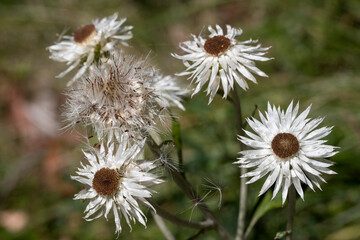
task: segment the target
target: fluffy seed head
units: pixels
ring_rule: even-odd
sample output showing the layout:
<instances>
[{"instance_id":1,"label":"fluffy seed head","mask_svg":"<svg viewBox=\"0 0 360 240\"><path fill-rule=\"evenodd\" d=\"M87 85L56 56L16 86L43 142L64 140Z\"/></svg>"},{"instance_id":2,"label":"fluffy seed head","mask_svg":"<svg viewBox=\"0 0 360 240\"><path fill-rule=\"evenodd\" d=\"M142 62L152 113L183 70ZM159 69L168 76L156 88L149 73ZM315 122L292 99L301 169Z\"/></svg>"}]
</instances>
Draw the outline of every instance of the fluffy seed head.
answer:
<instances>
[{"instance_id":1,"label":"fluffy seed head","mask_svg":"<svg viewBox=\"0 0 360 240\"><path fill-rule=\"evenodd\" d=\"M117 71L119 70L110 68L107 78L99 77L99 76L93 79L91 86L94 90L101 94L101 105L91 105L88 117L93 118L93 120L99 120L111 127L115 125L133 124L137 124L137 120L145 113L144 104L146 104L146 95L149 94L149 89L144 88L143 79L134 76L134 78L126 79L126 73Z\"/></svg>"},{"instance_id":2,"label":"fluffy seed head","mask_svg":"<svg viewBox=\"0 0 360 240\"><path fill-rule=\"evenodd\" d=\"M101 168L101 169L97 171L94 175L93 181L92 182L92 186L96 191L99 194L107 196L110 196L117 192L119 187L120 182L120 178L121 179L119 174L116 170L107 168Z\"/></svg>"},{"instance_id":3,"label":"fluffy seed head","mask_svg":"<svg viewBox=\"0 0 360 240\"><path fill-rule=\"evenodd\" d=\"M215 36L208 39L207 40L204 45L204 48L207 53L217 56L226 51L230 46L230 39L227 38L223 36Z\"/></svg>"},{"instance_id":4,"label":"fluffy seed head","mask_svg":"<svg viewBox=\"0 0 360 240\"><path fill-rule=\"evenodd\" d=\"M183 109L179 95L186 94L176 83L173 78L167 77L163 77L154 69L148 65L146 61L129 56L115 54L97 67L93 67L91 74L87 77L76 83L73 87L69 89L67 102L64 106L64 115L70 126L75 126L78 122L86 126L91 125L99 137L109 136L113 136L117 137L124 133L128 133L135 139L143 139L142 132L158 128L158 123L163 123L165 117L168 117L167 108L171 106L176 106Z\"/></svg>"},{"instance_id":5,"label":"fluffy seed head","mask_svg":"<svg viewBox=\"0 0 360 240\"><path fill-rule=\"evenodd\" d=\"M88 24L90 25L86 25L82 27L81 27L74 32L74 40L75 42L80 44L86 42L87 42L87 40L93 36L96 31L94 24Z\"/></svg>"},{"instance_id":6,"label":"fluffy seed head","mask_svg":"<svg viewBox=\"0 0 360 240\"><path fill-rule=\"evenodd\" d=\"M278 157L283 158L287 158L292 156L298 152L299 148L299 143L296 137L293 135L289 133L278 133L273 139L271 143L271 146L274 152Z\"/></svg>"}]
</instances>

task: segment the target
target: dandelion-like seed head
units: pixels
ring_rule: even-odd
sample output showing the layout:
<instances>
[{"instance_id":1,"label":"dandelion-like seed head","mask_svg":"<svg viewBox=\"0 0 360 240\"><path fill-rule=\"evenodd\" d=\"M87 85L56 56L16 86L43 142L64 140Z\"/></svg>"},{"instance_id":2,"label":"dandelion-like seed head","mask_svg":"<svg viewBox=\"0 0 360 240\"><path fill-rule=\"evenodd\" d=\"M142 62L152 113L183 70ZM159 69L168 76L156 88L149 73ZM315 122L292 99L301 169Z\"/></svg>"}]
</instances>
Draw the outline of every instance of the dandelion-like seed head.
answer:
<instances>
[{"instance_id":1,"label":"dandelion-like seed head","mask_svg":"<svg viewBox=\"0 0 360 240\"><path fill-rule=\"evenodd\" d=\"M325 144L326 140L321 140L330 133L332 128L326 127L315 129L323 120L322 118L311 119L307 117L311 108L309 107L298 116L299 104L294 107L292 101L286 111L284 111L269 104L265 116L260 112L261 122L254 118L246 120L255 133L244 130L248 137L243 136L239 136L239 140L252 149L239 152L243 155L235 162L243 168L249 168L253 169L241 177L250 177L247 183L252 183L268 175L260 191L259 195L264 194L271 186L275 185L273 193L273 199L282 187L282 199L284 204L287 197L289 187L293 185L300 197L304 199L304 195L301 183L308 185L310 189L315 190L313 185L321 189L319 181L326 182L322 175L325 174L334 174L336 173L328 168L335 163L326 159L333 156L337 153L336 147Z\"/></svg>"},{"instance_id":2,"label":"dandelion-like seed head","mask_svg":"<svg viewBox=\"0 0 360 240\"><path fill-rule=\"evenodd\" d=\"M108 70L107 75L102 75L88 80L91 86L91 90L94 94L94 99L99 99L97 106L90 105L89 112L85 113L85 118L87 117L92 118L91 121L95 121L100 120L106 128L119 127L127 125L127 129L131 128L130 125L136 125L140 128L143 123L151 125L151 116L147 122L146 119L141 119L148 114L145 106L147 102L147 95L150 94L150 90L144 87L144 80L147 76L142 75L137 72L132 72L133 69L129 69L131 72L125 72L118 65L112 66L108 66Z\"/></svg>"},{"instance_id":3,"label":"dandelion-like seed head","mask_svg":"<svg viewBox=\"0 0 360 240\"><path fill-rule=\"evenodd\" d=\"M214 36L214 37L207 39L204 45L204 48L206 52L212 55L217 56L225 52L230 46L230 39L223 36Z\"/></svg>"},{"instance_id":4,"label":"dandelion-like seed head","mask_svg":"<svg viewBox=\"0 0 360 240\"><path fill-rule=\"evenodd\" d=\"M154 104L153 90L144 84L152 77L153 73L149 67L144 65L144 61L138 60L131 57L119 57L119 59L113 59L99 68L94 70L94 74L90 75L83 81L75 86L69 93L70 99L66 108L70 110L67 115L68 118L76 121L80 121L85 125L92 125L97 133L101 136L103 136L114 131L120 134L127 132L134 136L142 129L147 128L152 128L155 124L154 118L161 114L161 107Z\"/></svg>"},{"instance_id":5,"label":"dandelion-like seed head","mask_svg":"<svg viewBox=\"0 0 360 240\"><path fill-rule=\"evenodd\" d=\"M99 194L107 196L110 196L116 193L118 190L121 178L119 173L116 170L107 168L101 168L101 169L97 171L94 175L93 181L92 182L92 186L96 191Z\"/></svg>"},{"instance_id":6,"label":"dandelion-like seed head","mask_svg":"<svg viewBox=\"0 0 360 240\"><path fill-rule=\"evenodd\" d=\"M82 27L81 27L74 32L74 41L79 44L81 44L85 43L90 42L89 40L93 38L95 36L96 32L95 25L93 24L89 24Z\"/></svg>"},{"instance_id":7,"label":"dandelion-like seed head","mask_svg":"<svg viewBox=\"0 0 360 240\"><path fill-rule=\"evenodd\" d=\"M173 78L167 77L163 77L144 60L116 53L98 67L94 67L92 73L82 80L78 82L68 90L68 99L64 107L64 114L66 121L70 124L67 126L74 126L78 123L92 126L95 131L101 138L106 136L119 138L120 134L127 133L135 139L141 140L144 132L155 129L162 124L163 119L168 115L167 107L176 106L183 109L180 96L186 93L176 83Z\"/></svg>"},{"instance_id":8,"label":"dandelion-like seed head","mask_svg":"<svg viewBox=\"0 0 360 240\"><path fill-rule=\"evenodd\" d=\"M283 159L285 159L294 155L298 152L299 148L299 143L296 137L293 135L289 133L278 133L273 139L271 143L271 145L272 149L277 156Z\"/></svg>"}]
</instances>

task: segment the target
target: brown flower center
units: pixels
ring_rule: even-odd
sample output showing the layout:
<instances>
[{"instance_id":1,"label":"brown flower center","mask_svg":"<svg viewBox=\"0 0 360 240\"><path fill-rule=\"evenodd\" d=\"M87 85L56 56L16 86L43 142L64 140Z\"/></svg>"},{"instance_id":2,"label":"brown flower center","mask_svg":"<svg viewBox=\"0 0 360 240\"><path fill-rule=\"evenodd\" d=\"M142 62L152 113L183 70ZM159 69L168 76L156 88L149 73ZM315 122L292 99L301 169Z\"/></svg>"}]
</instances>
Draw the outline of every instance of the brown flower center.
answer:
<instances>
[{"instance_id":1,"label":"brown flower center","mask_svg":"<svg viewBox=\"0 0 360 240\"><path fill-rule=\"evenodd\" d=\"M88 24L90 25L86 25L78 29L74 32L74 41L77 43L82 43L86 41L96 30L95 31L95 26L92 24Z\"/></svg>"},{"instance_id":2,"label":"brown flower center","mask_svg":"<svg viewBox=\"0 0 360 240\"><path fill-rule=\"evenodd\" d=\"M297 138L293 135L289 133L280 133L276 135L272 141L271 146L274 152L278 157L283 158L287 158L292 156L297 153L300 147Z\"/></svg>"},{"instance_id":3,"label":"brown flower center","mask_svg":"<svg viewBox=\"0 0 360 240\"><path fill-rule=\"evenodd\" d=\"M118 189L120 182L120 176L116 170L107 168L102 168L95 173L92 183L93 188L95 189L98 194L105 195L109 196L110 195L114 194Z\"/></svg>"},{"instance_id":4,"label":"brown flower center","mask_svg":"<svg viewBox=\"0 0 360 240\"><path fill-rule=\"evenodd\" d=\"M230 46L230 39L227 38L223 36L214 36L214 37L207 39L207 40L204 45L204 48L207 53L217 56L226 51Z\"/></svg>"}]
</instances>

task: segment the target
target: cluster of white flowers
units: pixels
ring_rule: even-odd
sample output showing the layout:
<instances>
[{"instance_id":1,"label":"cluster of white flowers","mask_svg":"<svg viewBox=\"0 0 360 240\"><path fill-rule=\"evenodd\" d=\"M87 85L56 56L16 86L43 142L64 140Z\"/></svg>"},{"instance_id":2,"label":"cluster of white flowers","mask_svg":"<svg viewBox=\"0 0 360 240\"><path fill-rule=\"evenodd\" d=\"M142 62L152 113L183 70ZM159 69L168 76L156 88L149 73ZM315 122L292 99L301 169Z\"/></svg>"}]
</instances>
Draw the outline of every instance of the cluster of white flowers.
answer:
<instances>
[{"instance_id":1,"label":"cluster of white flowers","mask_svg":"<svg viewBox=\"0 0 360 240\"><path fill-rule=\"evenodd\" d=\"M89 164L85 165L81 163L82 168L78 168L77 175L71 177L87 187L75 195L75 199L90 199L89 203L85 210L85 219L90 220L103 216L107 219L108 213L113 211L116 228L116 233L121 231L122 216L130 227L130 222L137 220L146 227L146 218L140 207L139 203L153 209L151 205L146 199L151 197L153 192L149 187L162 182L159 177L149 172L156 167L154 162L142 159L146 139L150 131L156 130L164 122L163 118L169 115L168 110L171 106L186 110L180 101L189 92L180 86L176 78L171 76L165 76L143 59L128 55L116 48L118 42L128 47L126 40L132 39L131 26L122 26L126 19L117 20L117 13L110 17L95 21L76 30L72 36L62 36L63 40L48 48L51 54L50 58L57 61L66 63L71 66L57 77L62 77L74 68L79 67L78 71L68 84L68 88L66 92L67 99L63 107L63 115L68 128L73 128L77 125L81 125L85 128L89 126L97 136L99 142L93 147L89 144L83 152ZM97 212L96 216L91 218Z\"/></svg>"},{"instance_id":2,"label":"cluster of white flowers","mask_svg":"<svg viewBox=\"0 0 360 240\"><path fill-rule=\"evenodd\" d=\"M83 151L88 164L82 164L73 178L87 187L75 195L75 199L90 200L85 210L85 219L90 220L103 216L107 219L109 212L113 211L117 232L121 231L121 222L122 216L129 226L131 221L137 221L146 226L146 218L140 207L139 202L153 209L147 198L152 198L151 186L162 182L159 177L150 172L155 166L154 162L142 159L143 150L150 132L157 129L163 122L164 117L169 116L168 109L174 107L185 110L181 100L189 91L180 86L175 77L163 75L146 60L127 55L116 47L119 43L128 47L127 40L132 39L131 26L122 26L126 19L117 20L117 13L110 17L97 20L76 30L72 36L63 36L61 41L49 47L50 58L56 61L63 62L70 66L57 77L62 77L75 68L80 68L68 84L67 97L63 114L68 127L73 128L78 125L91 128L99 140L95 147L89 146ZM282 187L282 198L285 203L289 188L293 185L300 197L305 198L301 183L307 184L314 191L314 185L320 189L320 181L325 182L321 174L335 174L329 167L335 163L327 159L337 153L334 146L326 145L322 139L330 133L332 128L325 127L314 129L322 122L324 118L308 119L310 106L298 116L299 104L294 107L292 101L286 112L269 104L265 116L259 111L261 122L253 118L246 120L255 133L244 130L248 137L239 136L239 141L253 149L240 151L241 156L236 163L242 168L253 169L241 177L252 177L247 183L252 183L268 175L258 195L264 194L274 183L273 198ZM238 41L237 38L242 34L242 30L226 25L226 35L220 26L208 27L210 33L207 39L192 34L193 39L179 44L185 55L171 54L176 58L182 60L187 69L178 76L188 76L196 85L192 95L199 92L208 81L206 91L210 104L221 88L225 99L237 85L245 90L249 89L246 79L257 83L255 76L268 77L265 73L255 66L255 61L267 61L273 59L264 56L270 47L261 47L257 40Z\"/></svg>"},{"instance_id":3,"label":"cluster of white flowers","mask_svg":"<svg viewBox=\"0 0 360 240\"><path fill-rule=\"evenodd\" d=\"M331 128L324 127L317 130L313 130L322 122L323 118L312 120L306 118L309 112L310 107L296 118L299 107L298 103L293 111L291 103L286 112L273 108L269 104L266 118L259 112L262 123L254 119L247 119L250 126L258 135L244 130L251 139L239 135L239 141L256 150L244 150L239 153L243 155L236 163L243 168L250 168L257 167L256 169L247 173L241 177L253 177L246 183L252 183L269 174L261 190L259 195L264 194L276 181L273 197L275 197L281 187L283 188L282 194L283 202L285 202L290 185L294 185L299 195L304 199L300 181L307 185L314 190L313 183L320 189L319 180L326 182L321 176L322 173L335 174L335 172L328 169L334 163L325 159L336 154L335 147L323 144L327 141L320 139L331 133ZM253 46L248 44L257 43L257 40L239 41L235 39L242 34L242 30L233 28L227 24L227 34L225 35L223 29L216 24L216 30L209 25L208 29L211 33L207 39L193 35L193 41L185 41L178 46L187 53L182 56L172 53L174 57L182 60L187 69L178 75L190 75L189 79L198 83L192 95L199 92L205 83L209 81L206 93L210 94L209 105L218 91L221 83L225 99L234 86L234 80L245 91L248 87L245 79L258 83L252 73L264 77L268 77L265 73L256 67L254 61L267 61L273 59L263 56L270 47L264 48L259 44Z\"/></svg>"}]
</instances>

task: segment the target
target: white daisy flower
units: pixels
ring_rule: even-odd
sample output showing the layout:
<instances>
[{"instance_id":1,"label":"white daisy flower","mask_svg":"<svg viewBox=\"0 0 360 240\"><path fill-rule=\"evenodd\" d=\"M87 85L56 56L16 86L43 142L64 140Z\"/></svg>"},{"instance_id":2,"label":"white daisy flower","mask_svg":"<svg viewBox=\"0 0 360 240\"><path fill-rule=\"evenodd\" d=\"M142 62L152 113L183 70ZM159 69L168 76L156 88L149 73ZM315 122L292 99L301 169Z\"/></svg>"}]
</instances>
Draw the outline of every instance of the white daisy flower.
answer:
<instances>
[{"instance_id":1,"label":"white daisy flower","mask_svg":"<svg viewBox=\"0 0 360 240\"><path fill-rule=\"evenodd\" d=\"M128 133L135 139L142 139L144 131L156 130L159 124L163 123L164 119L168 117L168 107L174 106L184 109L180 97L187 93L178 84L174 78L162 76L154 69L149 66L145 60L137 59L131 56L127 56L116 53L98 68L94 67L88 77L78 81L69 89L67 101L64 107L64 114L66 121L70 124L67 126L74 126L78 123L92 126L100 138L107 137L118 137L124 133Z\"/></svg>"},{"instance_id":2,"label":"white daisy flower","mask_svg":"<svg viewBox=\"0 0 360 240\"><path fill-rule=\"evenodd\" d=\"M114 49L114 47L118 42L125 46L129 46L126 41L132 38L132 34L131 32L132 26L122 26L126 19L125 17L117 21L118 14L117 13L107 18L93 20L92 24L81 27L74 32L73 36L62 36L58 42L47 48L50 52L50 59L60 62L65 62L69 65L68 69L56 76L60 78L64 76L76 67L81 67L68 84L68 86L81 77L92 64L97 61L107 53Z\"/></svg>"},{"instance_id":3,"label":"white daisy flower","mask_svg":"<svg viewBox=\"0 0 360 240\"><path fill-rule=\"evenodd\" d=\"M298 116L299 104L294 107L292 102L285 112L279 108L273 107L268 103L268 109L264 117L259 111L261 122L255 119L247 119L248 124L255 132L255 134L244 130L249 137L239 136L239 141L254 149L241 151L242 156L235 163L239 164L243 168L256 168L241 177L252 177L247 183L253 183L268 174L268 176L260 191L259 195L265 193L269 188L275 184L273 195L273 199L282 187L282 201L285 202L289 188L292 184L303 200L304 194L301 186L301 182L309 186L314 191L314 185L321 189L319 181L325 182L321 175L324 173L329 174L337 174L328 168L335 163L326 159L333 156L337 153L336 147L324 144L327 140L320 140L331 133L332 127L324 127L314 130L322 122L324 118L317 118L312 120L307 117L311 107L310 106Z\"/></svg>"},{"instance_id":4,"label":"white daisy flower","mask_svg":"<svg viewBox=\"0 0 360 240\"><path fill-rule=\"evenodd\" d=\"M239 86L245 90L248 88L245 78L257 84L254 74L264 77L268 77L265 73L256 67L254 61L267 61L272 58L262 57L270 47L263 48L260 44L254 45L249 45L258 42L256 40L239 41L235 39L242 34L242 30L233 28L229 25L226 25L227 31L226 36L221 27L217 25L215 30L209 25L210 36L206 39L192 35L194 41L187 41L180 43L179 47L187 53L182 56L173 53L172 56L182 60L187 69L183 72L177 75L190 75L189 78L197 84L192 96L199 92L206 82L208 82L207 95L210 94L209 103L210 104L219 88L221 82L224 93L223 98L226 98L233 86L235 81Z\"/></svg>"},{"instance_id":5,"label":"white daisy flower","mask_svg":"<svg viewBox=\"0 0 360 240\"><path fill-rule=\"evenodd\" d=\"M115 234L122 231L121 218L123 217L131 229L130 221L136 222L136 220L146 227L146 217L140 208L139 202L155 210L146 199L152 197L152 191L149 186L163 182L163 181L149 171L155 167L154 163L147 161L139 161L138 157L144 145L144 142L131 146L127 146L126 134L124 134L119 145L111 144L101 144L100 149L90 147L90 151L84 151L85 156L89 164L85 164L81 163L82 168L78 168L77 175L70 177L85 185L85 188L75 195L74 199L90 200L85 210L86 216L83 218L89 221L103 216L107 219L108 213L112 210L114 217L116 228Z\"/></svg>"}]
</instances>

